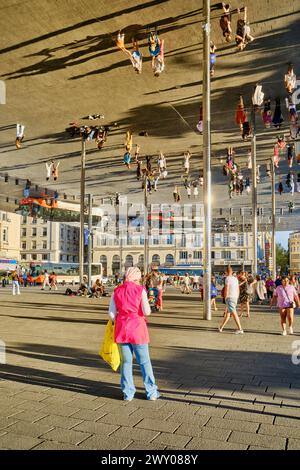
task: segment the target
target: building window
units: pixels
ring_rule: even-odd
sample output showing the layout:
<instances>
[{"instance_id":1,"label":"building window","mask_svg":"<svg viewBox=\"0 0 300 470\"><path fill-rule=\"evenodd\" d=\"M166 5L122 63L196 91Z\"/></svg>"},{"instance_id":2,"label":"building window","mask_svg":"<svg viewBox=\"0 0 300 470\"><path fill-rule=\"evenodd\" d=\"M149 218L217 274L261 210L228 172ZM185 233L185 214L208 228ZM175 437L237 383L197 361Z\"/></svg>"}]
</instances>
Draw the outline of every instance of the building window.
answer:
<instances>
[{"instance_id":1,"label":"building window","mask_svg":"<svg viewBox=\"0 0 300 470\"><path fill-rule=\"evenodd\" d=\"M200 251L195 251L193 254L193 258L196 259L202 259L202 252Z\"/></svg>"},{"instance_id":2,"label":"building window","mask_svg":"<svg viewBox=\"0 0 300 470\"><path fill-rule=\"evenodd\" d=\"M35 250L36 250L37 246L37 245L36 241L33 241L32 244L32 249Z\"/></svg>"},{"instance_id":3,"label":"building window","mask_svg":"<svg viewBox=\"0 0 300 470\"><path fill-rule=\"evenodd\" d=\"M42 256L42 260L47 261L48 259L48 254L43 254Z\"/></svg>"},{"instance_id":4,"label":"building window","mask_svg":"<svg viewBox=\"0 0 300 470\"><path fill-rule=\"evenodd\" d=\"M23 216L22 219L22 224L26 224L27 222L27 216Z\"/></svg>"},{"instance_id":5,"label":"building window","mask_svg":"<svg viewBox=\"0 0 300 470\"><path fill-rule=\"evenodd\" d=\"M47 241L43 241L42 247L43 249L47 249Z\"/></svg>"},{"instance_id":6,"label":"building window","mask_svg":"<svg viewBox=\"0 0 300 470\"><path fill-rule=\"evenodd\" d=\"M43 228L43 232L42 235L43 237L47 237L47 228Z\"/></svg>"},{"instance_id":7,"label":"building window","mask_svg":"<svg viewBox=\"0 0 300 470\"><path fill-rule=\"evenodd\" d=\"M229 245L229 236L228 234L224 234L223 242L223 246L226 247L230 246Z\"/></svg>"},{"instance_id":8,"label":"building window","mask_svg":"<svg viewBox=\"0 0 300 470\"><path fill-rule=\"evenodd\" d=\"M32 236L35 237L37 236L37 230L38 229L34 228L32 230Z\"/></svg>"},{"instance_id":9,"label":"building window","mask_svg":"<svg viewBox=\"0 0 300 470\"><path fill-rule=\"evenodd\" d=\"M165 263L170 265L174 265L174 256L172 254L168 254L167 256L166 254Z\"/></svg>"},{"instance_id":10,"label":"building window","mask_svg":"<svg viewBox=\"0 0 300 470\"><path fill-rule=\"evenodd\" d=\"M152 256L152 263L156 265L157 266L161 265L160 264L160 256L156 254Z\"/></svg>"},{"instance_id":11,"label":"building window","mask_svg":"<svg viewBox=\"0 0 300 470\"><path fill-rule=\"evenodd\" d=\"M238 246L244 246L244 234L238 234Z\"/></svg>"},{"instance_id":12,"label":"building window","mask_svg":"<svg viewBox=\"0 0 300 470\"><path fill-rule=\"evenodd\" d=\"M180 259L184 259L187 260L188 258L188 252L186 251L180 251L179 254Z\"/></svg>"},{"instance_id":13,"label":"building window","mask_svg":"<svg viewBox=\"0 0 300 470\"><path fill-rule=\"evenodd\" d=\"M32 221L32 224L37 224L37 220L35 217Z\"/></svg>"},{"instance_id":14,"label":"building window","mask_svg":"<svg viewBox=\"0 0 300 470\"><path fill-rule=\"evenodd\" d=\"M3 228L2 238L3 242L8 242L8 228Z\"/></svg>"},{"instance_id":15,"label":"building window","mask_svg":"<svg viewBox=\"0 0 300 470\"><path fill-rule=\"evenodd\" d=\"M22 228L22 237L26 237L27 232L26 229L27 228Z\"/></svg>"},{"instance_id":16,"label":"building window","mask_svg":"<svg viewBox=\"0 0 300 470\"><path fill-rule=\"evenodd\" d=\"M222 258L226 260L230 260L231 258L231 252L229 251L222 251Z\"/></svg>"},{"instance_id":17,"label":"building window","mask_svg":"<svg viewBox=\"0 0 300 470\"><path fill-rule=\"evenodd\" d=\"M37 254L32 254L31 258L32 256L32 260L37 260Z\"/></svg>"},{"instance_id":18,"label":"building window","mask_svg":"<svg viewBox=\"0 0 300 470\"><path fill-rule=\"evenodd\" d=\"M75 256L73 256L73 261L74 263L77 262L77 257Z\"/></svg>"},{"instance_id":19,"label":"building window","mask_svg":"<svg viewBox=\"0 0 300 470\"><path fill-rule=\"evenodd\" d=\"M62 263L63 259L63 255L60 255L60 260Z\"/></svg>"},{"instance_id":20,"label":"building window","mask_svg":"<svg viewBox=\"0 0 300 470\"><path fill-rule=\"evenodd\" d=\"M26 254L22 254L21 257L22 260L26 260L27 257Z\"/></svg>"},{"instance_id":21,"label":"building window","mask_svg":"<svg viewBox=\"0 0 300 470\"><path fill-rule=\"evenodd\" d=\"M26 242L22 242L22 246L21 244L22 248L22 249L26 250L27 246Z\"/></svg>"},{"instance_id":22,"label":"building window","mask_svg":"<svg viewBox=\"0 0 300 470\"><path fill-rule=\"evenodd\" d=\"M125 268L132 267L133 267L133 256L129 255L127 255L125 261ZM102 260L101 261L102 256L101 255L100 262L102 262L102 264L104 264ZM106 263L107 265L107 262Z\"/></svg>"}]
</instances>

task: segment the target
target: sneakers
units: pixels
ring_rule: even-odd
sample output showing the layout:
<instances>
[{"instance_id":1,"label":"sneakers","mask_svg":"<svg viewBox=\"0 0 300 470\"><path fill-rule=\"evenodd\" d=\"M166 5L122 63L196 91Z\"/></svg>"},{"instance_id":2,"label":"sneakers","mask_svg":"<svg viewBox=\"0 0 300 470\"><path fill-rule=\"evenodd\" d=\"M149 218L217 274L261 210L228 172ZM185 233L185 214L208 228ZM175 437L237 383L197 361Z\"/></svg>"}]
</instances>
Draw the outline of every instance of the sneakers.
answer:
<instances>
[{"instance_id":1,"label":"sneakers","mask_svg":"<svg viewBox=\"0 0 300 470\"><path fill-rule=\"evenodd\" d=\"M287 335L287 332L285 328L282 332L282 335L285 336Z\"/></svg>"},{"instance_id":2,"label":"sneakers","mask_svg":"<svg viewBox=\"0 0 300 470\"><path fill-rule=\"evenodd\" d=\"M235 333L236 335L240 334L244 334L244 331L242 330L236 330Z\"/></svg>"},{"instance_id":3,"label":"sneakers","mask_svg":"<svg viewBox=\"0 0 300 470\"><path fill-rule=\"evenodd\" d=\"M221 334L223 331L224 330L219 327L218 330Z\"/></svg>"},{"instance_id":4,"label":"sneakers","mask_svg":"<svg viewBox=\"0 0 300 470\"><path fill-rule=\"evenodd\" d=\"M156 395L154 395L149 398L150 401L155 401L161 396L158 394Z\"/></svg>"},{"instance_id":5,"label":"sneakers","mask_svg":"<svg viewBox=\"0 0 300 470\"><path fill-rule=\"evenodd\" d=\"M289 329L289 334L293 335L294 334L293 329L291 326Z\"/></svg>"},{"instance_id":6,"label":"sneakers","mask_svg":"<svg viewBox=\"0 0 300 470\"><path fill-rule=\"evenodd\" d=\"M124 397L123 400L129 402L131 402L132 401L134 397Z\"/></svg>"}]
</instances>

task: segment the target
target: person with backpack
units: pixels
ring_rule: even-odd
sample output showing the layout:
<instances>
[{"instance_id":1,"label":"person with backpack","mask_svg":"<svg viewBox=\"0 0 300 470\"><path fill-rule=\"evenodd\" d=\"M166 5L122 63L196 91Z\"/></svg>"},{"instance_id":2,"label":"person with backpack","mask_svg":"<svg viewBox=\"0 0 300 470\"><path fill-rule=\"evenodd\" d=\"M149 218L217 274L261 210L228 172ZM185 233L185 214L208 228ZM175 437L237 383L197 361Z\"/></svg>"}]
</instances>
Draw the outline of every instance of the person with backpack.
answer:
<instances>
[{"instance_id":1,"label":"person with backpack","mask_svg":"<svg viewBox=\"0 0 300 470\"><path fill-rule=\"evenodd\" d=\"M158 399L160 395L156 384L149 353L149 338L146 317L152 313L144 286L140 284L141 278L141 271L136 267L129 267L125 274L125 282L114 290L111 299L109 309L109 316L115 324L114 339L119 348L121 359L121 389L123 393L123 399L126 401L132 401L134 397L136 390L133 379L133 356L134 354L141 369L147 399L153 401Z\"/></svg>"}]
</instances>

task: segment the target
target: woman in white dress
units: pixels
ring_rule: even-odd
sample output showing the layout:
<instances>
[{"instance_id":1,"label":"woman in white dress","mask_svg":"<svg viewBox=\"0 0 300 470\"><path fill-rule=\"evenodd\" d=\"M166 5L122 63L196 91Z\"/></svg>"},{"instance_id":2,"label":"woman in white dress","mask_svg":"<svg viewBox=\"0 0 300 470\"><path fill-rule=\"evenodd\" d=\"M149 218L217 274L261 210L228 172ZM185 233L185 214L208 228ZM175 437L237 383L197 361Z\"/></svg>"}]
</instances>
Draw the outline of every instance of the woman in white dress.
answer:
<instances>
[{"instance_id":1,"label":"woman in white dress","mask_svg":"<svg viewBox=\"0 0 300 470\"><path fill-rule=\"evenodd\" d=\"M255 288L256 296L257 294L259 304L260 304L265 300L267 292L266 288L265 283L262 279L261 281L261 277L257 275L256 278Z\"/></svg>"}]
</instances>

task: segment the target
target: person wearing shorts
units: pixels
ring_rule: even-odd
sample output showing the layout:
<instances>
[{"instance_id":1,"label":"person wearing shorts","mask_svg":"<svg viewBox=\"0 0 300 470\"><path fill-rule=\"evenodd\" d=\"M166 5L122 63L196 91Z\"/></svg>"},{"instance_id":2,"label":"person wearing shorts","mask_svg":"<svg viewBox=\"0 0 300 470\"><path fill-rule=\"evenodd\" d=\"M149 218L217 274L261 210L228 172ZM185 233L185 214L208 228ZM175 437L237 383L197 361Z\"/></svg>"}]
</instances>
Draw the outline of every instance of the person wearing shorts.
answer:
<instances>
[{"instance_id":1,"label":"person wearing shorts","mask_svg":"<svg viewBox=\"0 0 300 470\"><path fill-rule=\"evenodd\" d=\"M282 284L277 286L274 292L273 297L270 304L270 308L277 300L277 306L279 310L280 317L282 330L282 335L285 336L287 335L286 320L288 320L289 326L289 334L293 335L294 309L296 306L300 307L300 302L298 294L294 286L289 283L289 279L287 275L282 278Z\"/></svg>"},{"instance_id":2,"label":"person wearing shorts","mask_svg":"<svg viewBox=\"0 0 300 470\"><path fill-rule=\"evenodd\" d=\"M222 332L224 327L228 323L231 314L238 328L235 332L235 334L243 334L244 332L241 326L241 323L237 313L237 305L240 292L239 291L239 283L237 277L233 276L233 270L229 265L226 271L225 287L224 288L224 295L226 306L226 308L223 320L221 326L219 327L219 331Z\"/></svg>"}]
</instances>

